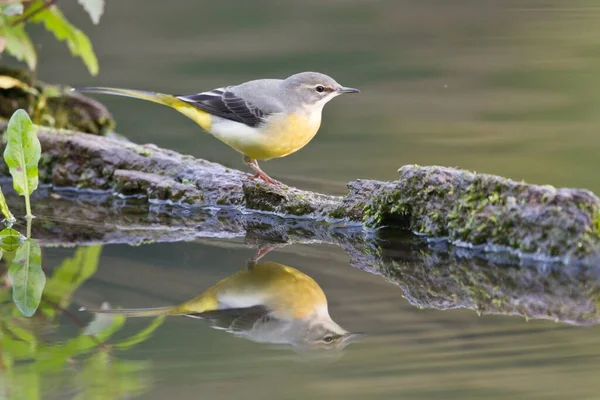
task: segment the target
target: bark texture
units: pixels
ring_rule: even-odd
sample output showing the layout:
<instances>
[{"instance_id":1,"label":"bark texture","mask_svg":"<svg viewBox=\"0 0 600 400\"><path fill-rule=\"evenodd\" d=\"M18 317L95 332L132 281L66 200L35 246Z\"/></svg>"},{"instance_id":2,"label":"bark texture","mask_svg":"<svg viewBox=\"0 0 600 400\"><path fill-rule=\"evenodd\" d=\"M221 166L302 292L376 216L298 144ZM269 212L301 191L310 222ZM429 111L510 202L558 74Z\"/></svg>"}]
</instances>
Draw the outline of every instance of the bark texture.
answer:
<instances>
[{"instance_id":1,"label":"bark texture","mask_svg":"<svg viewBox=\"0 0 600 400\"><path fill-rule=\"evenodd\" d=\"M175 204L188 209L212 207L242 209L249 212L272 213L286 218L348 223L370 228L392 227L406 229L429 238L444 239L455 244L470 246L486 251L510 250L526 257L542 258L568 263L581 261L598 252L600 240L600 200L591 192L581 189L559 189L513 181L505 178L446 167L409 165L399 169L399 180L390 182L359 180L348 182L348 193L344 196L334 196L301 190L286 186L277 187L250 179L246 173L151 145L139 145L121 139L54 129L40 128L38 134L43 151L40 167L40 180L57 188L72 188L89 193L100 191L121 197L134 197L151 204Z\"/></svg>"}]
</instances>

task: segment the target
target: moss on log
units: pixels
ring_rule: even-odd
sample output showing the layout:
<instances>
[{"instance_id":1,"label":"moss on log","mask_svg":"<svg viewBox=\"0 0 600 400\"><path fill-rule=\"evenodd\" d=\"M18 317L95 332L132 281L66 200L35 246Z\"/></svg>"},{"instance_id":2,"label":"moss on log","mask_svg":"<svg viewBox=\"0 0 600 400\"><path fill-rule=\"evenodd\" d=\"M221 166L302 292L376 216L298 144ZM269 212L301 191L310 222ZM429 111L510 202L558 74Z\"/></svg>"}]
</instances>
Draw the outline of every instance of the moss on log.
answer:
<instances>
[{"instance_id":1,"label":"moss on log","mask_svg":"<svg viewBox=\"0 0 600 400\"><path fill-rule=\"evenodd\" d=\"M176 204L185 207L233 207L255 212L276 214L281 216L360 225L370 228L392 227L406 229L430 238L440 238L459 245L474 246L485 251L513 251L524 257L543 258L566 263L587 262L598 253L600 238L599 218L600 200L590 191L579 189L562 189L516 182L500 177L444 167L403 166L399 171L399 180L391 182L360 180L349 182L346 196L333 196L306 191L286 186L277 187L250 179L246 173L151 145L140 145L114 138L40 127L38 134L43 151L40 167L41 181L55 187L72 188L88 191L101 191L127 197L136 197L153 204Z\"/></svg>"},{"instance_id":2,"label":"moss on log","mask_svg":"<svg viewBox=\"0 0 600 400\"><path fill-rule=\"evenodd\" d=\"M445 237L452 242L478 246L491 250L511 249L523 254L551 257L579 257L596 251L599 245L600 231L600 199L589 191L580 189L557 189L551 186L541 186L518 182L496 176L443 167L404 166L400 170L400 179L374 198L366 207L365 218L367 225L376 227L396 221L419 234L429 237Z\"/></svg>"}]
</instances>

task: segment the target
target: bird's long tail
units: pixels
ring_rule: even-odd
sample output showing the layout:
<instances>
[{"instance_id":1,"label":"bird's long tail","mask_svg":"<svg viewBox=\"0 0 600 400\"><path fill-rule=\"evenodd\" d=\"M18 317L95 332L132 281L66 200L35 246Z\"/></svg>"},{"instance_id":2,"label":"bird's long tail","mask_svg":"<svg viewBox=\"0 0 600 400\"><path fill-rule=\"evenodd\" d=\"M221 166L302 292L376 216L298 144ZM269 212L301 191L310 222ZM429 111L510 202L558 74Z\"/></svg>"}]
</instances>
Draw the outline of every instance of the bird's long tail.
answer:
<instances>
[{"instance_id":1,"label":"bird's long tail","mask_svg":"<svg viewBox=\"0 0 600 400\"><path fill-rule=\"evenodd\" d=\"M105 308L93 309L81 308L80 311L86 311L91 313L106 314L118 314L123 315L127 317L154 317L158 316L179 315L185 315L186 311L178 307L158 307L156 308L148 308L126 309L115 309Z\"/></svg>"},{"instance_id":2,"label":"bird's long tail","mask_svg":"<svg viewBox=\"0 0 600 400\"><path fill-rule=\"evenodd\" d=\"M210 114L172 95L140 90L102 87L83 87L81 88L74 88L71 90L77 92L94 93L109 94L141 99L164 105L173 108L193 120L205 130L210 131L212 120Z\"/></svg>"}]
</instances>

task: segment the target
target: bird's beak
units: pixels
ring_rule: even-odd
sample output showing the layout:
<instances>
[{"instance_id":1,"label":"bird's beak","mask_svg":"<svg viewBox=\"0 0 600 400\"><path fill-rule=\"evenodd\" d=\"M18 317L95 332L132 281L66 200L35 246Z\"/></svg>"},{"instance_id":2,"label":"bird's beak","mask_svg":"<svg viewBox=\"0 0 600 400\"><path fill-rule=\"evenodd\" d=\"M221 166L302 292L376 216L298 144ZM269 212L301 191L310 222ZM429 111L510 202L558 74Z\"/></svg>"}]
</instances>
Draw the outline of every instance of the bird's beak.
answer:
<instances>
[{"instance_id":1,"label":"bird's beak","mask_svg":"<svg viewBox=\"0 0 600 400\"><path fill-rule=\"evenodd\" d=\"M338 92L342 94L347 93L359 93L360 91L359 89L348 87L340 87L342 88L338 89Z\"/></svg>"}]
</instances>

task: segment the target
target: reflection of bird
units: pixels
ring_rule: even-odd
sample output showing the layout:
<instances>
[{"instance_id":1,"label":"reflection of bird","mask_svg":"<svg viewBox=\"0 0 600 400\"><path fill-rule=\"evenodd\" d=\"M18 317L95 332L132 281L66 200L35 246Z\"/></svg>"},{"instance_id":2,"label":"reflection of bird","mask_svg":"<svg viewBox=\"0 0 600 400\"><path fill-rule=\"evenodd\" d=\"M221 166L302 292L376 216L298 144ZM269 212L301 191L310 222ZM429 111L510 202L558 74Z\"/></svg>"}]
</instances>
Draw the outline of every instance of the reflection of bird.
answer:
<instances>
[{"instance_id":1,"label":"reflection of bird","mask_svg":"<svg viewBox=\"0 0 600 400\"><path fill-rule=\"evenodd\" d=\"M157 308L109 310L88 310L99 313L116 313L134 317L170 315L182 315L210 320L214 328L222 329L255 342L279 344L289 344L297 348L313 349L324 348L344 348L357 334L349 333L332 320L329 314L326 296L320 286L310 277L294 268L273 262L250 262L248 268L220 281L199 296L178 306Z\"/></svg>"},{"instance_id":2,"label":"reflection of bird","mask_svg":"<svg viewBox=\"0 0 600 400\"><path fill-rule=\"evenodd\" d=\"M323 105L335 97L344 93L357 93L357 89L342 86L329 76L314 72L303 72L284 79L263 79L251 81L234 86L228 86L197 94L180 96L125 89L94 87L73 89L82 92L93 92L119 95L143 99L171 107L190 118L207 131L242 154L244 162L256 173L253 177L262 179L271 183L278 183L261 170L256 161L283 157L299 150L312 140L320 126Z\"/></svg>"}]
</instances>

